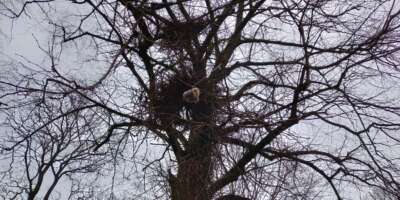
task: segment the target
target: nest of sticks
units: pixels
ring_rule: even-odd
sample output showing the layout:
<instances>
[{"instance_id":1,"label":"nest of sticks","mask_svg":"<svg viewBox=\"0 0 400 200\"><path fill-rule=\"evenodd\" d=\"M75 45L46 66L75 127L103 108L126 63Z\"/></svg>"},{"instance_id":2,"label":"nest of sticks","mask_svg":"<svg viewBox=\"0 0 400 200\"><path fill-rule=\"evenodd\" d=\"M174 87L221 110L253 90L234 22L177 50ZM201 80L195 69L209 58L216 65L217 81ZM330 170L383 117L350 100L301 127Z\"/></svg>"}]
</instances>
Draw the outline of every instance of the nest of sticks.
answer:
<instances>
[{"instance_id":1,"label":"nest of sticks","mask_svg":"<svg viewBox=\"0 0 400 200\"><path fill-rule=\"evenodd\" d=\"M197 19L192 21L178 22L169 22L165 23L160 27L161 31L160 39L160 46L163 48L173 50L180 50L186 47L191 44L192 40L198 37L198 36L205 28L208 24L208 21L203 19Z\"/></svg>"},{"instance_id":2,"label":"nest of sticks","mask_svg":"<svg viewBox=\"0 0 400 200\"><path fill-rule=\"evenodd\" d=\"M186 73L175 73L175 74L164 77L164 79L159 81L156 85L157 90L152 103L152 111L153 115L160 125L164 126L177 125L187 123L187 120L202 121L206 120L216 110L217 88L214 87L206 81L201 81L201 79L194 77L190 74ZM184 94L198 89L200 93L198 100L194 101L189 101L188 99L184 99ZM203 114L204 118L201 118Z\"/></svg>"},{"instance_id":3,"label":"nest of sticks","mask_svg":"<svg viewBox=\"0 0 400 200\"><path fill-rule=\"evenodd\" d=\"M174 123L178 123L180 116L180 112L185 108L189 107L188 103L183 100L182 95L185 91L190 90L194 81L189 75L185 73L178 74L168 75L158 82L156 84L156 93L152 104L154 116L159 122L163 125Z\"/></svg>"}]
</instances>

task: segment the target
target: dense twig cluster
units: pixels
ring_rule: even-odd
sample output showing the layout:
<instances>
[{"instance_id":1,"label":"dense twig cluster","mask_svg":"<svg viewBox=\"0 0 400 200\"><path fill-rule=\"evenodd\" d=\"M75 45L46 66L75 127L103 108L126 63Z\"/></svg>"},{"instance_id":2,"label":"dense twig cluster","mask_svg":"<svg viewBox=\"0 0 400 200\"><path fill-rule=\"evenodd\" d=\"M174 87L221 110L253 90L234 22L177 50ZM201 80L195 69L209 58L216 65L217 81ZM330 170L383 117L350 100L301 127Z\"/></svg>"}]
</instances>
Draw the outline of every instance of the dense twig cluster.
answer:
<instances>
[{"instance_id":1,"label":"dense twig cluster","mask_svg":"<svg viewBox=\"0 0 400 200\"><path fill-rule=\"evenodd\" d=\"M182 95L184 92L192 88L196 84L196 80L192 78L189 74L185 73L180 73L165 77L165 79L162 79L157 83L154 100L152 104L152 108L155 115L156 119L160 120L161 124L166 125L172 123L180 123L178 122L184 118L179 113L190 110L190 105L182 99Z\"/></svg>"},{"instance_id":2,"label":"dense twig cluster","mask_svg":"<svg viewBox=\"0 0 400 200\"><path fill-rule=\"evenodd\" d=\"M197 19L192 21L184 22L168 22L161 26L160 43L160 47L171 50L181 50L191 45L193 39L197 39L202 30L208 25L208 20Z\"/></svg>"}]
</instances>

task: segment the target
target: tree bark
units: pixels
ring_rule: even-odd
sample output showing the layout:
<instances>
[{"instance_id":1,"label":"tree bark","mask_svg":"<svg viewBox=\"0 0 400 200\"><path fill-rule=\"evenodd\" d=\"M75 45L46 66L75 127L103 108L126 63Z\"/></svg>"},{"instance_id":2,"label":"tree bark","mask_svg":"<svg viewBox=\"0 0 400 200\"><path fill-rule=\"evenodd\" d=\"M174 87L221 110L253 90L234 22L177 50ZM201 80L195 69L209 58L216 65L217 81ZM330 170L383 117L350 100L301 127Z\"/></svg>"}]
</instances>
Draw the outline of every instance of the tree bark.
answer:
<instances>
[{"instance_id":1,"label":"tree bark","mask_svg":"<svg viewBox=\"0 0 400 200\"><path fill-rule=\"evenodd\" d=\"M198 156L191 156L183 161L179 167L177 176L173 178L173 181L171 181L171 186L172 200L207 200L211 199L209 192L206 190L210 182L211 167L210 166L211 163L209 154L209 150L204 150L203 152L199 152ZM202 155L205 158L201 158Z\"/></svg>"},{"instance_id":2,"label":"tree bark","mask_svg":"<svg viewBox=\"0 0 400 200\"><path fill-rule=\"evenodd\" d=\"M192 111L192 117L194 122L192 125L191 132L186 151L186 153L178 164L178 171L176 176L170 176L171 198L173 200L210 200L212 196L208 190L211 180L213 174L212 170L213 162L213 155L215 131L213 128L213 105L208 103L201 102L193 106Z\"/></svg>"}]
</instances>

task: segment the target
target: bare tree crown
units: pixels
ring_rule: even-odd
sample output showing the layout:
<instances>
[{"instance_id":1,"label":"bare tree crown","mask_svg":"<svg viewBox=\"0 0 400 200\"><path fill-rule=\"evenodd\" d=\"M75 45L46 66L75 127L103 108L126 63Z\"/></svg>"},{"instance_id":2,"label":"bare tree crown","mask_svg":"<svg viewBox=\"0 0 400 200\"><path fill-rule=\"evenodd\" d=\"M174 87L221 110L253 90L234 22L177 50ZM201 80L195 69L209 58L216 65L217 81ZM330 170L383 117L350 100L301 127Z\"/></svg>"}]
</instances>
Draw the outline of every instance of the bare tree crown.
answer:
<instances>
[{"instance_id":1,"label":"bare tree crown","mask_svg":"<svg viewBox=\"0 0 400 200\"><path fill-rule=\"evenodd\" d=\"M360 199L382 196L399 199L400 195L398 152L400 121L399 83L400 19L399 1L393 0L221 0L217 1L205 0L122 0L26 1L0 1L0 14L12 20L28 20L25 16L31 17L39 23L45 21L50 34L46 42L38 40L38 49L47 55L44 63L35 63L20 56L8 65L0 57L0 66L8 67L7 76L0 75L0 123L5 133L1 136L0 155L7 167L1 174L0 188L4 198L39 199L56 199L58 194L67 194L69 199L107 198L112 199L170 199L174 200L247 199ZM72 188L59 192L60 180L68 180ZM76 55L77 61L70 61Z\"/></svg>"}]
</instances>

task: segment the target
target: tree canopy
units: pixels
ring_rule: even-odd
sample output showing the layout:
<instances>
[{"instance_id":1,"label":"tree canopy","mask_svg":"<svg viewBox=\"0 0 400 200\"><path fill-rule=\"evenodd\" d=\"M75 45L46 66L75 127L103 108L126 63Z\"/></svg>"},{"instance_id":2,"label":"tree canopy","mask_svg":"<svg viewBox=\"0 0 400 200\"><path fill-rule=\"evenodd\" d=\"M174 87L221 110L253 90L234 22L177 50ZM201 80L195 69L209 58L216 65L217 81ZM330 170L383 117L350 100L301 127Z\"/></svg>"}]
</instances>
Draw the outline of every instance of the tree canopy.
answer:
<instances>
[{"instance_id":1,"label":"tree canopy","mask_svg":"<svg viewBox=\"0 0 400 200\"><path fill-rule=\"evenodd\" d=\"M37 49L46 55L42 62L35 62L24 57L13 58L12 62L1 62L0 89L1 151L0 190L4 199L114 199L231 200L262 199L349 199L400 198L399 166L400 90L400 4L395 0L186 0L75 0L65 1L41 0L23 1L0 1L0 14L11 20L33 20L46 27L47 41L39 40Z\"/></svg>"}]
</instances>

